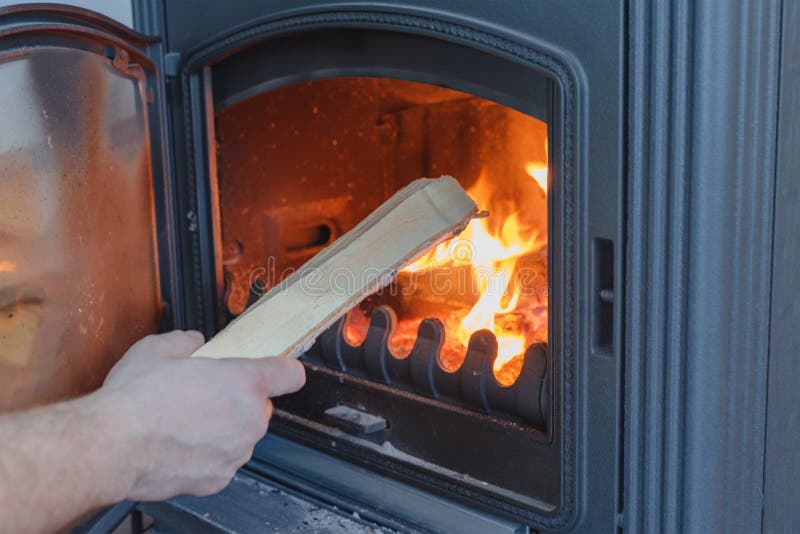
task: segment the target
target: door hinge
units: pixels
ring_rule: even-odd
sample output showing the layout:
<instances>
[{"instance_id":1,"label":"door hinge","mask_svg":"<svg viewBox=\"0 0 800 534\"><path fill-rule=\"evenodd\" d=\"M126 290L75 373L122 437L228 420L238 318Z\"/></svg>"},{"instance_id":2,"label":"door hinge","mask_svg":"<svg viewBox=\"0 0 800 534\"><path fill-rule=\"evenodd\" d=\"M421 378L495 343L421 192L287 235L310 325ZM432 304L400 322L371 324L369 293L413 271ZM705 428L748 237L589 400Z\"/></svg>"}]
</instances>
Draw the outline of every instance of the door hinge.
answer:
<instances>
[{"instance_id":1,"label":"door hinge","mask_svg":"<svg viewBox=\"0 0 800 534\"><path fill-rule=\"evenodd\" d=\"M107 45L104 49L103 53L106 58L110 59L113 67L123 73L128 73L130 58L128 51L122 48L111 45Z\"/></svg>"},{"instance_id":2,"label":"door hinge","mask_svg":"<svg viewBox=\"0 0 800 534\"><path fill-rule=\"evenodd\" d=\"M181 60L181 54L177 52L169 52L164 55L164 60L163 62L165 75L171 77L176 77L179 75L179 71Z\"/></svg>"}]
</instances>

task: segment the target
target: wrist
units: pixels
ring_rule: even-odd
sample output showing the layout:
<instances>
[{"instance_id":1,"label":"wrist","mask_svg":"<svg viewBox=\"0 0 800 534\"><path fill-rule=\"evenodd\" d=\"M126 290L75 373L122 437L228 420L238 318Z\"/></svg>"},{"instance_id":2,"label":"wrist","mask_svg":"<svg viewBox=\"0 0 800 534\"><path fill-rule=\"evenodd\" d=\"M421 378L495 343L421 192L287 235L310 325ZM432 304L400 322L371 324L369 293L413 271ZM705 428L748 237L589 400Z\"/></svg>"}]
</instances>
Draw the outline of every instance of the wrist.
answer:
<instances>
[{"instance_id":1,"label":"wrist","mask_svg":"<svg viewBox=\"0 0 800 534\"><path fill-rule=\"evenodd\" d=\"M95 472L105 479L97 481L104 489L100 505L106 505L121 501L128 497L135 485L142 467L142 451L140 447L140 423L137 419L133 410L129 409L125 397L115 390L101 389L76 401L88 425L91 435L91 444L97 463Z\"/></svg>"}]
</instances>

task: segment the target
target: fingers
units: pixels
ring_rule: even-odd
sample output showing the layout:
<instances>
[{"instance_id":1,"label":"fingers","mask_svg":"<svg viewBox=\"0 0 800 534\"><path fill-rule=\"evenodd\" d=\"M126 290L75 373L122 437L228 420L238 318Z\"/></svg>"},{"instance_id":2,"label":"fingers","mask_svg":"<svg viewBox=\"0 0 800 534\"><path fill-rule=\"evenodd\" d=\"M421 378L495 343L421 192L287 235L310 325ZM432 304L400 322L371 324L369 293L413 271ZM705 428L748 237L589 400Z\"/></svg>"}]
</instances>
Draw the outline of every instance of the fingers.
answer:
<instances>
[{"instance_id":1,"label":"fingers","mask_svg":"<svg viewBox=\"0 0 800 534\"><path fill-rule=\"evenodd\" d=\"M171 341L177 354L184 355L189 355L203 345L205 340L203 334L198 331L193 330L185 331L175 330L163 335L172 337Z\"/></svg>"},{"instance_id":2,"label":"fingers","mask_svg":"<svg viewBox=\"0 0 800 534\"><path fill-rule=\"evenodd\" d=\"M305 368L297 359L282 357L271 357L258 359L232 358L221 360L217 360L220 364L238 367L237 371L244 373L255 386L261 395L268 398L279 396L298 391L305 383Z\"/></svg>"},{"instance_id":3,"label":"fingers","mask_svg":"<svg viewBox=\"0 0 800 534\"><path fill-rule=\"evenodd\" d=\"M143 373L149 372L161 365L168 363L178 358L187 357L203 344L203 337L200 332L175 330L168 333L149 335L134 343L112 369L106 377L104 384L109 385L132 379Z\"/></svg>"},{"instance_id":4,"label":"fingers","mask_svg":"<svg viewBox=\"0 0 800 534\"><path fill-rule=\"evenodd\" d=\"M205 339L204 335L200 332L196 330L186 330L185 333L191 337L192 337L197 346L194 350L205 343Z\"/></svg>"},{"instance_id":5,"label":"fingers","mask_svg":"<svg viewBox=\"0 0 800 534\"><path fill-rule=\"evenodd\" d=\"M191 355L194 352L204 343L204 337L202 333L192 330L186 331L176 330L167 333L154 336L158 342L162 342L165 347L165 355L175 357L183 357Z\"/></svg>"},{"instance_id":6,"label":"fingers","mask_svg":"<svg viewBox=\"0 0 800 534\"><path fill-rule=\"evenodd\" d=\"M265 358L251 361L258 367L261 377L261 382L265 395L270 398L298 391L305 383L305 369L302 363L293 358L276 357L274 358Z\"/></svg>"}]
</instances>

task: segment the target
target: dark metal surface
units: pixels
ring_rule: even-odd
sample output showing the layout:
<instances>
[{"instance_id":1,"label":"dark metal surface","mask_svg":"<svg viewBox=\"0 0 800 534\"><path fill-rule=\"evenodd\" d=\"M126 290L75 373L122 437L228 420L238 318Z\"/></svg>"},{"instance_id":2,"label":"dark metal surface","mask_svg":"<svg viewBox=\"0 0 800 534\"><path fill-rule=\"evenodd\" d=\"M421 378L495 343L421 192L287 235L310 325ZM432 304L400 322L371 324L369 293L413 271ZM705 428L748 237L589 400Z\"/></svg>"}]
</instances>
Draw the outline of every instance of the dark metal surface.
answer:
<instances>
[{"instance_id":1,"label":"dark metal surface","mask_svg":"<svg viewBox=\"0 0 800 534\"><path fill-rule=\"evenodd\" d=\"M520 420L487 415L474 410L445 403L401 389L394 389L380 383L322 367L307 365L307 381L303 394L289 395L275 400L276 414L272 430L280 435L322 449L360 464L372 465L383 472L392 472L407 480L416 479L428 486L440 486L439 491L498 505L501 499L521 508L536 508L550 514L558 506L560 491L558 476L560 469L558 448L553 447L553 437ZM363 409L387 420L387 430L366 435L341 429L325 416L325 410L336 404Z\"/></svg>"},{"instance_id":2,"label":"dark metal surface","mask_svg":"<svg viewBox=\"0 0 800 534\"><path fill-rule=\"evenodd\" d=\"M594 488L589 507L579 515L595 528L613 528L618 490L609 491L608 480L616 480L616 460L618 403L619 343L614 343L614 351L593 355L590 349L588 312L577 304L589 296L589 266L577 253L594 235L617 241L622 236L621 215L620 132L622 15L621 4L573 7L547 2L504 4L502 10L483 2L424 1L414 5L396 2L368 6L344 3L322 4L290 1L259 4L244 2L217 7L189 2L168 6L167 19L168 49L182 55L183 88L176 102L175 123L186 128L183 145L178 147L179 156L185 151L187 184L197 195L189 198L189 227L195 282L192 318L213 331L217 296L209 294L209 288L222 286L209 262L214 258L213 209L209 202L210 155L203 132L209 123L202 106L210 99L204 91L215 64L236 51L259 42L334 28L357 32L370 31L410 34L459 45L554 77L558 86L553 96L555 107L562 110L551 126L551 168L556 186L550 191L554 213L550 242L556 244L555 236L570 236L569 240L551 249L551 301L559 303L550 317L549 349L553 359L551 391L555 404L563 407L562 418L553 422L553 435L559 438L552 451L562 459L541 467L545 470L558 469L562 474L541 483L562 485L557 515L537 514L515 509L539 527L561 527L578 519L575 499L584 486ZM451 484L448 491L460 492L487 505L505 507L503 503ZM382 69L382 55L366 55L363 74ZM485 87L491 87L492 70L474 69L486 78ZM615 247L615 262L620 263L624 247ZM591 456L593 460L589 470L578 463ZM439 69L450 69L450 60L440 59ZM621 322L615 319L614 339L618 339ZM616 300L613 313L618 316L623 305ZM591 455L575 450L579 445L592 451ZM232 31L234 18L243 26ZM198 11L206 15L195 22ZM212 37L220 31L228 35Z\"/></svg>"},{"instance_id":3,"label":"dark metal surface","mask_svg":"<svg viewBox=\"0 0 800 534\"><path fill-rule=\"evenodd\" d=\"M306 32L302 34L256 44L214 65L214 97L216 109L223 110L253 96L289 84L317 79L366 76L392 78L426 83L452 88L502 104L547 122L551 114L551 82L543 73L533 69L520 70L512 61L486 54L477 54L458 45L429 35L375 30L345 31L336 28ZM492 72L491 82L487 83L485 72ZM372 60L376 57L380 57L379 63Z\"/></svg>"},{"instance_id":4,"label":"dark metal surface","mask_svg":"<svg viewBox=\"0 0 800 534\"><path fill-rule=\"evenodd\" d=\"M257 446L257 459L248 464L247 469L273 478L290 487L335 505L340 509L400 530L467 534L472 533L529 533L527 527L516 521L503 518L488 512L477 510L453 500L433 495L416 487L406 484L394 477L386 477L375 472L276 436L267 436Z\"/></svg>"},{"instance_id":5,"label":"dark metal surface","mask_svg":"<svg viewBox=\"0 0 800 534\"><path fill-rule=\"evenodd\" d=\"M703 2L630 3L628 142L628 258L625 277L626 380L624 529L634 532L759 532L764 508L764 450L773 232L780 5L781 1L737 2L711 0Z\"/></svg>"},{"instance_id":6,"label":"dark metal surface","mask_svg":"<svg viewBox=\"0 0 800 534\"><path fill-rule=\"evenodd\" d=\"M614 325L608 353L606 336L591 350L591 320L584 315L577 330L579 410L576 439L586 463L580 464L581 530L659 530L758 529L761 507L767 350L775 346L778 356L793 348L774 310L793 310L792 282L785 282L786 263L794 262L791 250L775 240L777 292L769 287L773 218L774 142L777 95L778 20L794 12L781 2L707 2L699 7L690 2L569 4L539 1L500 4L494 2L421 0L410 6L388 1L380 9L397 14L411 11L442 20L478 20L530 46L559 49L580 76L581 172L592 180L581 184L579 257L586 261L592 237L614 241ZM262 5L242 1L196 21L190 16L204 4L190 1L168 13L172 49L185 55L210 36L248 25L267 13ZM324 5L284 0L271 4L269 13L299 8L305 12L357 9L351 3L335 2ZM776 446L782 442L774 433L767 453L770 485L792 451ZM596 299L586 270L579 270L580 301L590 303ZM783 497L766 503L791 502L798 486L780 482ZM771 385L791 375L780 371L785 359L776 357ZM770 294L774 295L772 340L767 337ZM797 83L784 81L783 96L796 93ZM775 385L773 402L792 387ZM778 214L791 213L779 199ZM782 214L781 224L792 225L792 218ZM790 429L779 420L771 427ZM796 114L790 104L779 109ZM621 390L623 366L627 377ZM794 116L782 120L796 125Z\"/></svg>"},{"instance_id":7,"label":"dark metal surface","mask_svg":"<svg viewBox=\"0 0 800 534\"><path fill-rule=\"evenodd\" d=\"M390 337L397 319L390 307L378 306L373 310L367 335L362 344L354 345L346 341L344 331L347 319L340 319L320 336L319 343L321 358L314 363L325 364L334 369L381 382L386 385L403 388L438 400L471 407L481 412L498 415L507 414L519 417L543 430L547 429L548 406L545 397L547 365L547 350L545 344L536 344L526 349L520 374L512 385L502 385L496 380L492 371L493 362L497 355L497 342L494 334L486 329L475 333L471 336L463 364L455 372L448 372L441 366L439 353L445 333L443 324L437 319L425 319L420 323L415 343L409 355L402 359L391 354ZM313 362L316 351L311 351L306 358Z\"/></svg>"},{"instance_id":8,"label":"dark metal surface","mask_svg":"<svg viewBox=\"0 0 800 534\"><path fill-rule=\"evenodd\" d=\"M228 486L218 494L208 497L178 497L165 502L140 504L139 509L154 518L153 529L160 534L179 533L209 533L246 534L260 532L287 532L323 534L371 534L377 531L388 532L393 530L359 518L357 514L349 513L307 498L300 498L263 478L239 472Z\"/></svg>"},{"instance_id":9,"label":"dark metal surface","mask_svg":"<svg viewBox=\"0 0 800 534\"><path fill-rule=\"evenodd\" d=\"M136 505L136 503L129 501L123 501L104 510L91 519L71 529L71 534L107 534L113 532L131 513Z\"/></svg>"},{"instance_id":10,"label":"dark metal surface","mask_svg":"<svg viewBox=\"0 0 800 534\"><path fill-rule=\"evenodd\" d=\"M609 353L604 342L591 349L591 319L583 316L575 333L579 349L577 382L581 403L576 429L582 457L592 461L580 465L581 525L592 529L669 530L759 528L761 518L768 350L771 345L783 351L787 344L768 337L773 215L779 21L785 2L709 2L697 7L690 2L568 5L534 1L509 4L420 0L411 7L389 2L381 9L395 13L414 11L442 20L479 20L534 47L557 47L579 73L581 102L581 171L592 180L580 184L580 237L577 248L581 261L588 257L592 237L614 241L614 324ZM238 25L250 25L265 12L262 6L243 2L189 27L193 3L168 15L174 32L170 46L185 53L208 37ZM597 299L585 269L578 272L581 303ZM318 5L284 0L270 6L276 10L298 8L312 13ZM625 356L625 407L621 401L622 352ZM324 10L353 9L352 4L332 3ZM621 204L628 206L628 218L623 225ZM784 262L793 257L777 245ZM625 418L625 455L620 436ZM789 83L782 92L796 91L796 83ZM775 293L781 303L785 284ZM741 420L749 421L743 434Z\"/></svg>"},{"instance_id":11,"label":"dark metal surface","mask_svg":"<svg viewBox=\"0 0 800 534\"><path fill-rule=\"evenodd\" d=\"M201 237L196 244L200 261L197 265L209 276L212 270L204 266L212 254L213 233L203 231L203 221L213 217L213 207L206 204L210 189L204 178L215 170L203 163L201 153L208 153L207 144L198 142L209 117L202 113L200 102L209 100L199 88L208 84L209 69L195 70L199 65L214 63L214 57L226 53L226 49L268 37L315 30L345 21L349 28L360 21L368 29L378 24L388 31L427 35L439 34L447 41L457 40L468 50L480 55L490 48L496 57L511 58L521 72L527 69L548 72L562 89L553 94L554 107L564 117L564 123L554 122L549 140L552 152L551 169L557 185L551 191L553 219L550 243L565 242L566 246L554 245L550 251L550 259L559 279L549 293L559 312L550 316L550 341L553 357L550 391L555 401L549 406L562 406L562 390L568 408L560 412L563 417L553 420L551 450L546 456L554 459L564 454L565 462L549 460L546 466L527 462L526 470L538 469L547 476L532 481L502 482L502 487L517 484L549 488L530 503L547 502L546 507L536 510L515 506L516 513L548 525L560 525L574 517L574 471L573 441L562 442L562 422L571 427L574 422L571 392L575 385L572 376L575 362L572 329L575 325L573 244L575 225L574 201L576 158L575 146L577 113L573 72L560 62L532 48L517 48L515 43L474 29L446 24L440 27L432 20L411 15L397 18L379 12L322 14L298 18L297 27L285 21L267 21L255 31L213 43L209 50L198 51L187 58L183 71L187 77L184 94L192 95L190 108L194 117L200 117L188 131L194 162L190 174L198 189L197 211ZM505 497L486 491L459 490L459 486L449 483L441 486L446 492L459 491L484 505L506 508ZM437 477L427 478L422 468L406 472L420 477L420 482L436 483ZM375 464L394 464L399 471L405 468L394 458L386 457ZM206 294L211 283L200 283L198 295ZM491 72L485 70L486 86L490 86ZM486 453L477 447L474 459ZM208 314L210 307L203 304L199 309ZM318 446L327 446L321 436L317 440ZM313 394L302 394L313 404ZM362 451L363 456L375 457L374 453ZM480 470L480 461L471 463ZM329 387L325 396L336 390Z\"/></svg>"},{"instance_id":12,"label":"dark metal surface","mask_svg":"<svg viewBox=\"0 0 800 534\"><path fill-rule=\"evenodd\" d=\"M361 434L372 434L387 429L387 424L386 419L354 408L343 405L337 405L337 406L329 408L324 411L324 415L335 425L348 430L353 430Z\"/></svg>"},{"instance_id":13,"label":"dark metal surface","mask_svg":"<svg viewBox=\"0 0 800 534\"><path fill-rule=\"evenodd\" d=\"M773 284L771 292L770 343L764 477L764 507L763 532L800 532L800 415L800 403L797 398L800 381L800 278L798 271L800 264L800 149L800 27L800 2L783 2L779 115L777 147L777 180L775 192L775 232L773 244Z\"/></svg>"}]
</instances>

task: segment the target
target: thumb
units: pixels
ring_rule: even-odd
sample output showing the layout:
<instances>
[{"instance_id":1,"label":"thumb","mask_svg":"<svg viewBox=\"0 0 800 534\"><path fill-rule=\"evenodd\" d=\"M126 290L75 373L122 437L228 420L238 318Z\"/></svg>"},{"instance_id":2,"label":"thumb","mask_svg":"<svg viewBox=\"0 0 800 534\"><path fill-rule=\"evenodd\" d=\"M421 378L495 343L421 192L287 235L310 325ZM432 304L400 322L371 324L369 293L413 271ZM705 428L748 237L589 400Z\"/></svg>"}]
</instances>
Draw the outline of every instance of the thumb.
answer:
<instances>
[{"instance_id":1,"label":"thumb","mask_svg":"<svg viewBox=\"0 0 800 534\"><path fill-rule=\"evenodd\" d=\"M242 366L245 372L255 381L255 385L264 396L270 398L298 391L305 383L306 378L304 365L296 359L283 357L268 357L256 359L236 358L221 360L233 364Z\"/></svg>"}]
</instances>

